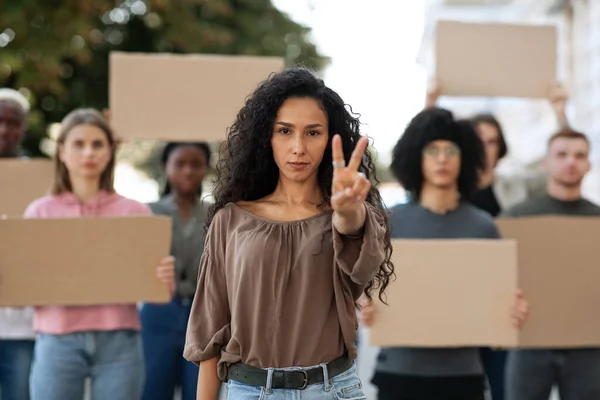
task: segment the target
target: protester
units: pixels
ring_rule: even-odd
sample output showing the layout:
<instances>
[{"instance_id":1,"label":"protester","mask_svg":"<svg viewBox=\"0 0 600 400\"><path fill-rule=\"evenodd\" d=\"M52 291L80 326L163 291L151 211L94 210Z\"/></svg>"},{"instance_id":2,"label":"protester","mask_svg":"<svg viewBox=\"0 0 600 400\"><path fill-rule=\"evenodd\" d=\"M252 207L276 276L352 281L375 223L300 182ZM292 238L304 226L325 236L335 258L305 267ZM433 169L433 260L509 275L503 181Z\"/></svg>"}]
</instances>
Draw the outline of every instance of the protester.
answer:
<instances>
[{"instance_id":1,"label":"protester","mask_svg":"<svg viewBox=\"0 0 600 400\"><path fill-rule=\"evenodd\" d=\"M411 121L393 150L392 171L401 184L410 194L410 202L395 207L389 212L393 238L414 239L498 239L500 234L491 216L472 205L469 201L477 189L480 171L485 167L485 162L482 145L469 121L456 121L449 111L437 108L428 108L416 115ZM373 382L378 388L378 400L483 400L485 388L484 373L477 348L394 348L382 348L377 361ZM518 327L525 321L528 309L527 303L518 291L513 312L513 323ZM363 324L369 326L374 322L376 307L372 302L364 301L362 311Z\"/></svg>"},{"instance_id":2,"label":"protester","mask_svg":"<svg viewBox=\"0 0 600 400\"><path fill-rule=\"evenodd\" d=\"M227 398L231 399L288 398L320 399L339 398L366 399L355 368L357 325L355 303L361 294L383 293L393 272L389 231L380 195L369 179L375 179L374 159L367 149L368 140L359 133L359 120L350 114L340 96L304 68L292 68L276 74L260 84L240 111L229 133L218 167L218 177L214 191L215 204L210 207L207 222L208 231L197 290L189 322L185 353L186 359L200 364L198 398L215 400L222 380L228 380Z\"/></svg>"},{"instance_id":3,"label":"protester","mask_svg":"<svg viewBox=\"0 0 600 400\"><path fill-rule=\"evenodd\" d=\"M81 400L84 395L84 382L87 377L91 377L93 399L129 400L141 398L144 378L144 365L142 347L139 331L140 325L136 304L115 305L35 307L34 326L37 336L30 382L32 400ZM113 187L113 179L115 159L115 141L110 126L101 114L92 109L77 109L66 116L62 122L55 159L55 172L51 195L39 199L30 204L25 213L27 218L49 218L108 217L152 214L147 206L116 194ZM172 256L161 260L156 270L156 277L167 286L174 283L174 268Z\"/></svg>"},{"instance_id":4,"label":"protester","mask_svg":"<svg viewBox=\"0 0 600 400\"><path fill-rule=\"evenodd\" d=\"M506 391L508 400L537 400L548 399L554 385L557 385L561 400L600 400L600 348L580 348L578 349L520 349L511 351L508 358ZM545 215L591 216L600 216L600 207L581 196L582 181L591 168L589 157L590 143L587 137L582 133L566 127L550 138L545 163L545 167L548 175L547 186L547 195L534 198L506 210L500 217L511 218Z\"/></svg>"},{"instance_id":5,"label":"protester","mask_svg":"<svg viewBox=\"0 0 600 400\"><path fill-rule=\"evenodd\" d=\"M508 153L508 148L503 129L500 123L495 116L489 113L480 113L471 118L473 124L485 150L485 165L480 174L478 189L471 198L471 203L496 218L502 210L535 196L539 191L539 179L537 174L529 176L511 176L500 179L496 171L498 164ZM493 400L504 400L506 354L505 350L486 348L481 348L480 350L485 372L488 379ZM548 100L554 111L560 126L568 125L566 114L567 91L561 82L552 82L548 94ZM431 107L436 104L441 94L441 84L434 78L430 83L426 97L426 106Z\"/></svg>"},{"instance_id":6,"label":"protester","mask_svg":"<svg viewBox=\"0 0 600 400\"><path fill-rule=\"evenodd\" d=\"M159 201L150 204L153 214L171 217L173 226L171 253L175 258L176 286L175 295L170 303L164 305L145 303L140 311L146 368L146 378L142 400L172 400L177 385L181 384L182 400L196 399L197 384L199 371L197 366L183 358L186 331L192 303L196 288L200 258L203 251L205 234L204 225L206 210L199 197L202 193L202 183L207 174L211 155L209 146L205 143L168 143L163 150L161 161L166 173L166 184Z\"/></svg>"},{"instance_id":7,"label":"protester","mask_svg":"<svg viewBox=\"0 0 600 400\"><path fill-rule=\"evenodd\" d=\"M21 144L26 135L27 121L27 117L30 107L28 100L19 92L13 89L7 88L0 88L0 158L15 158L23 155Z\"/></svg>"},{"instance_id":8,"label":"protester","mask_svg":"<svg viewBox=\"0 0 600 400\"><path fill-rule=\"evenodd\" d=\"M35 335L33 329L33 308L0 308L0 400L29 400L29 378L34 346ZM21 143L26 134L27 122L27 117L30 107L28 100L18 91L3 87L0 91L0 158L16 158L23 155ZM11 190L10 187L3 190Z\"/></svg>"}]
</instances>

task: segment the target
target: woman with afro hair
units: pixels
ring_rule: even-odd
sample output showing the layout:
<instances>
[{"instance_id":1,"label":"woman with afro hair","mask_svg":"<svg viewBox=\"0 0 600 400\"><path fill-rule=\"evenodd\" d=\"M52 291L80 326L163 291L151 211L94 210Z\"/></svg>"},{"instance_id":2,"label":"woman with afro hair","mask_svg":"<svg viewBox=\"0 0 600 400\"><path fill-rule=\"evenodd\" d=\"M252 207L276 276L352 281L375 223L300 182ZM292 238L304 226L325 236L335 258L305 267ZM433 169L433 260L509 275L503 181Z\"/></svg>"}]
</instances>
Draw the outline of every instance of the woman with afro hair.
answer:
<instances>
[{"instance_id":1,"label":"woman with afro hair","mask_svg":"<svg viewBox=\"0 0 600 400\"><path fill-rule=\"evenodd\" d=\"M367 148L368 140L359 133L360 121L349 112L340 96L306 69L292 68L275 74L260 84L240 111L228 134L218 165L213 204L207 215L207 237L201 263L197 290L192 307L184 356L199 365L198 400L216 400L221 381L227 381L227 399L297 398L302 399L366 399L354 363L357 353L355 342L357 334L356 302L363 292L368 298L377 288L381 297L392 274L390 233L380 194L371 182L377 182L373 157Z\"/></svg>"},{"instance_id":2,"label":"woman with afro hair","mask_svg":"<svg viewBox=\"0 0 600 400\"><path fill-rule=\"evenodd\" d=\"M500 235L493 218L488 214L472 205L469 201L477 189L480 170L484 167L484 156L483 147L470 121L456 121L451 112L438 108L428 108L416 115L411 121L392 152L392 172L410 195L411 200L390 210L392 237L400 239L498 239ZM477 348L427 348L392 347L382 348L377 361L373 382L378 388L378 400L484 400L484 373ZM516 294L515 306L513 310L513 322L517 328L523 324L527 316L527 305L519 290ZM375 306L367 301L361 311L361 318L366 326L370 326L376 317Z\"/></svg>"}]
</instances>

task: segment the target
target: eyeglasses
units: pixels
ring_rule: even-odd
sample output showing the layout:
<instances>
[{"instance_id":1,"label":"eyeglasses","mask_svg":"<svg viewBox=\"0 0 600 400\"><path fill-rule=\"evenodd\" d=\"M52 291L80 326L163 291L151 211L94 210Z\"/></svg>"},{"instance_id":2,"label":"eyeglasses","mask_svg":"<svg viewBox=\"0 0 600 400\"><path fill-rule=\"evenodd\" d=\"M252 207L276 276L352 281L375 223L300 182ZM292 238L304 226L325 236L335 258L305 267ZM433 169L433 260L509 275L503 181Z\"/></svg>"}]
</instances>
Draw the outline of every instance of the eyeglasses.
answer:
<instances>
[{"instance_id":1,"label":"eyeglasses","mask_svg":"<svg viewBox=\"0 0 600 400\"><path fill-rule=\"evenodd\" d=\"M441 148L434 146L430 146L423 149L423 155L430 157L437 157L441 152L448 157L452 157L459 156L461 153L460 148L456 146L450 146Z\"/></svg>"}]
</instances>

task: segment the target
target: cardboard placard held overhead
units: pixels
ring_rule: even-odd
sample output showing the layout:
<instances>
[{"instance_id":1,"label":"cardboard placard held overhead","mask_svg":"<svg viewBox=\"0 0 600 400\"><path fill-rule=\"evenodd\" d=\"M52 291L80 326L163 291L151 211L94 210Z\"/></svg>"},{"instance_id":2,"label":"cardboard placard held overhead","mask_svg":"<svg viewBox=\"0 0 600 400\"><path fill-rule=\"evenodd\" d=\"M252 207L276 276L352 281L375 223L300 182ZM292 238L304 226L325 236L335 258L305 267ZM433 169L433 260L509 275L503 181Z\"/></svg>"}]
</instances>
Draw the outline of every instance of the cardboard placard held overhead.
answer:
<instances>
[{"instance_id":1,"label":"cardboard placard held overhead","mask_svg":"<svg viewBox=\"0 0 600 400\"><path fill-rule=\"evenodd\" d=\"M0 159L0 186L2 193L0 196L0 215L15 216L22 216L28 205L33 201L47 194L52 183L54 169L52 160L44 159Z\"/></svg>"},{"instance_id":2,"label":"cardboard placard held overhead","mask_svg":"<svg viewBox=\"0 0 600 400\"><path fill-rule=\"evenodd\" d=\"M110 100L111 122L120 138L126 138L174 141L222 141L226 139L227 128L231 126L244 103L260 82L268 78L272 73L281 71L284 67L284 59L277 57L206 55L146 54L114 52L110 54Z\"/></svg>"},{"instance_id":3,"label":"cardboard placard held overhead","mask_svg":"<svg viewBox=\"0 0 600 400\"><path fill-rule=\"evenodd\" d=\"M551 84L557 77L557 31L555 26L503 24L495 23L471 23L448 21L438 21L436 31L436 77L439 81L442 95L459 96L494 96L528 98L546 98Z\"/></svg>"},{"instance_id":4,"label":"cardboard placard held overhead","mask_svg":"<svg viewBox=\"0 0 600 400\"><path fill-rule=\"evenodd\" d=\"M600 291L597 286L600 281L600 259L598 250L600 234L600 217L579 217L546 216L512 219L498 219L498 225L504 238L517 239L519 248L519 282L531 306L530 319L519 334L519 347L546 347L551 348L600 347L600 319L597 314L600 307Z\"/></svg>"},{"instance_id":5,"label":"cardboard placard held overhead","mask_svg":"<svg viewBox=\"0 0 600 400\"><path fill-rule=\"evenodd\" d=\"M514 302L517 277L517 244L511 240L397 240L392 240L396 280L389 285L386 291L388 305L378 304L376 319L369 336L372 345L380 346L453 347L470 346L510 346L517 343L518 331L511 326L510 312Z\"/></svg>"},{"instance_id":6,"label":"cardboard placard held overhead","mask_svg":"<svg viewBox=\"0 0 600 400\"><path fill-rule=\"evenodd\" d=\"M19 218L0 220L0 306L79 305L120 304L142 301L165 303L170 300L169 289L156 278L156 268L161 260L169 254L171 238L171 221L168 217L150 216L131 216L133 217L30 219Z\"/></svg>"}]
</instances>

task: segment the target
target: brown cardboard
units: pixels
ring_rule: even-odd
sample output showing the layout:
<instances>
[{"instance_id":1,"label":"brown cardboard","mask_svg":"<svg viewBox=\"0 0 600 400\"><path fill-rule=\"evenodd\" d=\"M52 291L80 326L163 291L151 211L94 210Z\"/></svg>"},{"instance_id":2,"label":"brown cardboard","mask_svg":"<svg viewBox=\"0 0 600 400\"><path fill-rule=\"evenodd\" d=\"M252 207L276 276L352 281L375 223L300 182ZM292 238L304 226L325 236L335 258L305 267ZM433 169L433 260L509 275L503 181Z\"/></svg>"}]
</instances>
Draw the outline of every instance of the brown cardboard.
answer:
<instances>
[{"instance_id":1,"label":"brown cardboard","mask_svg":"<svg viewBox=\"0 0 600 400\"><path fill-rule=\"evenodd\" d=\"M372 344L377 346L442 347L479 346L510 346L517 343L518 331L511 326L510 312L514 304L517 276L517 246L515 241L509 240L392 240L393 258L397 279L386 289L388 306L377 303L377 315L369 336Z\"/></svg>"},{"instance_id":2,"label":"brown cardboard","mask_svg":"<svg viewBox=\"0 0 600 400\"><path fill-rule=\"evenodd\" d=\"M458 96L495 96L533 98L546 98L551 84L557 75L557 31L555 26L505 24L493 23L488 24L447 21L438 21L436 31L436 75L443 95Z\"/></svg>"},{"instance_id":3,"label":"brown cardboard","mask_svg":"<svg viewBox=\"0 0 600 400\"><path fill-rule=\"evenodd\" d=\"M110 56L110 99L111 121L119 137L173 141L223 141L226 137L226 131L233 123L247 96L251 94L260 82L268 78L271 73L284 69L284 59L277 57L258 57L252 56L149 54L112 52Z\"/></svg>"},{"instance_id":4,"label":"brown cardboard","mask_svg":"<svg viewBox=\"0 0 600 400\"><path fill-rule=\"evenodd\" d=\"M51 160L45 159L0 159L0 186L1 190L0 201L0 215L15 216L21 216L29 204L34 200L47 194L52 182L53 176L53 164Z\"/></svg>"},{"instance_id":5,"label":"brown cardboard","mask_svg":"<svg viewBox=\"0 0 600 400\"><path fill-rule=\"evenodd\" d=\"M156 268L161 260L169 254L171 235L171 221L168 217L148 216L137 217L30 219L17 218L0 220L0 306L75 305L134 303L140 301L169 302L169 289L156 278Z\"/></svg>"},{"instance_id":6,"label":"brown cardboard","mask_svg":"<svg viewBox=\"0 0 600 400\"><path fill-rule=\"evenodd\" d=\"M503 237L519 240L519 281L531 306L530 320L522 329L519 341L519 347L539 347L562 348L600 346L600 319L597 314L600 307L600 291L597 286L600 281L600 261L598 255L600 232L600 217L579 217L545 216L513 219L499 219L498 224Z\"/></svg>"}]
</instances>

